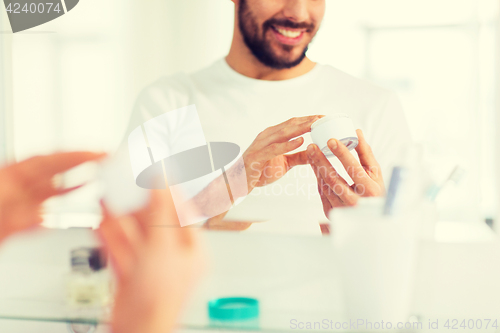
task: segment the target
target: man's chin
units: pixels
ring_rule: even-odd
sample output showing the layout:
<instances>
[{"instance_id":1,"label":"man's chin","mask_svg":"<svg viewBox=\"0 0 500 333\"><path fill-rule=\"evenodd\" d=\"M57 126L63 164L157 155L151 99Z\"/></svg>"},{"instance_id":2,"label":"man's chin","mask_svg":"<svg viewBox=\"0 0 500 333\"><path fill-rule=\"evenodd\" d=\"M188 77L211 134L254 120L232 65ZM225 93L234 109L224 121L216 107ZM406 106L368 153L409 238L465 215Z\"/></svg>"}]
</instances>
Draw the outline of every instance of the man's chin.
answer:
<instances>
[{"instance_id":1,"label":"man's chin","mask_svg":"<svg viewBox=\"0 0 500 333\"><path fill-rule=\"evenodd\" d=\"M273 58L279 63L284 64L293 64L298 65L305 57L305 52L304 47L296 47L290 48L286 45L282 45L282 46L274 50L273 54Z\"/></svg>"},{"instance_id":2,"label":"man's chin","mask_svg":"<svg viewBox=\"0 0 500 333\"><path fill-rule=\"evenodd\" d=\"M301 56L291 57L276 57L274 58L276 63L281 65L281 67L286 68L291 68L296 66L300 64L305 57L306 56L299 55Z\"/></svg>"},{"instance_id":3,"label":"man's chin","mask_svg":"<svg viewBox=\"0 0 500 333\"><path fill-rule=\"evenodd\" d=\"M276 69L287 69L292 68L300 64L305 57L305 52L307 51L307 47L293 46L273 43L261 44L256 43L254 44L247 42L247 45L259 61L266 66Z\"/></svg>"}]
</instances>

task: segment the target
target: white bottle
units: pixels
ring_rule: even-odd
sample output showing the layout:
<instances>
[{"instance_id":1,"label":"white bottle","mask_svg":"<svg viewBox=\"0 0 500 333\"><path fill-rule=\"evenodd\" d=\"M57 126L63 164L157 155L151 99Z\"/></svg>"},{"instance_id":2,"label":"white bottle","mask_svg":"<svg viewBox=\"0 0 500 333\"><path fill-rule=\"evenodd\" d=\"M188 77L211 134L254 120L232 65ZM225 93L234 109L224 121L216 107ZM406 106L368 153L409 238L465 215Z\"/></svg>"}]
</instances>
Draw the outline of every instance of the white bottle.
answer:
<instances>
[{"instance_id":1,"label":"white bottle","mask_svg":"<svg viewBox=\"0 0 500 333\"><path fill-rule=\"evenodd\" d=\"M111 279L108 270L106 269L106 262L103 258L101 251L97 248L79 248L71 251L71 271L68 277L67 286L67 294L69 304L75 307L104 307L110 304L112 299L111 286Z\"/></svg>"}]
</instances>

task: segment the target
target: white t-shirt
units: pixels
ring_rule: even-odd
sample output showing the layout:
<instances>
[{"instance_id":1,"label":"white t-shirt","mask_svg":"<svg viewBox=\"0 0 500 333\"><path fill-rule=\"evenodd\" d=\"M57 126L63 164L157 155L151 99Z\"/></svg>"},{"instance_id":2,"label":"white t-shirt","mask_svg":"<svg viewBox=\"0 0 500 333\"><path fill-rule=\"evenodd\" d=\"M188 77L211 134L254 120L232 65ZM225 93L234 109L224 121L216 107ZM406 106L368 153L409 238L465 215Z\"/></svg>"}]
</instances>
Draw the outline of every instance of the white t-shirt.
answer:
<instances>
[{"instance_id":1,"label":"white t-shirt","mask_svg":"<svg viewBox=\"0 0 500 333\"><path fill-rule=\"evenodd\" d=\"M356 128L361 128L383 170L385 183L389 181L391 169L400 154L411 142L411 136L399 100L394 93L349 75L330 66L317 64L311 71L297 78L279 81L269 81L253 79L240 74L232 69L223 58L210 66L193 74L178 74L160 79L143 90L138 99L133 112L128 132L147 121L164 113L195 104L207 142L223 141L237 143L244 152L261 131L295 117L310 115L343 113L351 117ZM319 222L327 221L323 211L315 177L309 165L294 167L279 181L264 187L254 189L244 200L229 211L225 219L244 221L266 221L253 224L249 231L262 230L272 232L297 233L320 233ZM310 134L305 134L305 142L297 151L304 150L311 141ZM338 170L344 171L337 159L332 157L332 162Z\"/></svg>"}]
</instances>

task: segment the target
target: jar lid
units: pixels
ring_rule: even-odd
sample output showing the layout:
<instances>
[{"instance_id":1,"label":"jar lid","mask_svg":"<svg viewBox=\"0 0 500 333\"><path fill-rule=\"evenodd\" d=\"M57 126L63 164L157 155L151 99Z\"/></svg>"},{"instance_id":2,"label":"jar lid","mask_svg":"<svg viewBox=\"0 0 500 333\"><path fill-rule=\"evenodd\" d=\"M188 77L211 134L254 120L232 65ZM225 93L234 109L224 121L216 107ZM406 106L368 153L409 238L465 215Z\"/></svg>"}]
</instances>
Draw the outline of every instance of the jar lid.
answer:
<instances>
[{"instance_id":1,"label":"jar lid","mask_svg":"<svg viewBox=\"0 0 500 333\"><path fill-rule=\"evenodd\" d=\"M257 299L244 297L230 297L226 298L218 298L208 302L209 319L226 320L244 320L256 318L259 316L259 303Z\"/></svg>"},{"instance_id":2,"label":"jar lid","mask_svg":"<svg viewBox=\"0 0 500 333\"><path fill-rule=\"evenodd\" d=\"M348 118L350 117L346 114L342 113L337 113L335 114L329 115L321 118L313 123L311 126L311 130L320 125L335 119L342 118Z\"/></svg>"}]
</instances>

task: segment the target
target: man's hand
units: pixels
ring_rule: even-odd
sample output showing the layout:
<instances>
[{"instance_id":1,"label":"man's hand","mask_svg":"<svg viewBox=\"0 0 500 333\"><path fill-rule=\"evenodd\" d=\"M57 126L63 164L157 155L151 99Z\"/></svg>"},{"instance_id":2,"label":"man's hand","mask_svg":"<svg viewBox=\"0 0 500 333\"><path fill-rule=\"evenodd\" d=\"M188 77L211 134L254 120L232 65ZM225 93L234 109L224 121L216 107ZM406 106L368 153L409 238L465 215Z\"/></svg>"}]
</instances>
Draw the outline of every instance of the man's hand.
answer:
<instances>
[{"instance_id":1,"label":"man's hand","mask_svg":"<svg viewBox=\"0 0 500 333\"><path fill-rule=\"evenodd\" d=\"M172 332L186 297L205 266L196 230L188 227L181 228L170 192L167 186L167 190L153 190L149 206L129 216L117 217L111 216L103 204L104 217L98 232L110 256L117 279L117 287L111 325L113 332L128 333L141 333Z\"/></svg>"},{"instance_id":2,"label":"man's hand","mask_svg":"<svg viewBox=\"0 0 500 333\"><path fill-rule=\"evenodd\" d=\"M65 189L55 188L53 178L56 174L64 172L80 164L102 158L105 154L99 154L88 152L69 152L67 153L58 153L51 155L34 157L16 164L10 165L0 170L0 241L12 234L16 232L36 225L42 222L41 214L42 204L45 200L53 196L62 195L81 187L79 186Z\"/></svg>"},{"instance_id":3,"label":"man's hand","mask_svg":"<svg viewBox=\"0 0 500 333\"><path fill-rule=\"evenodd\" d=\"M268 128L260 133L243 155L248 183L248 194L254 188L270 184L281 178L294 166L308 164L307 153L304 151L289 155L284 155L300 147L304 142L303 137L295 138L310 131L311 124L323 116L306 116L308 117L293 118L278 125Z\"/></svg>"},{"instance_id":4,"label":"man's hand","mask_svg":"<svg viewBox=\"0 0 500 333\"><path fill-rule=\"evenodd\" d=\"M307 164L308 160L306 151L302 151L294 154L286 154L298 148L304 143L304 139L300 136L310 131L311 124L323 116L317 115L290 119L278 125L270 127L260 133L243 155L243 162L241 166L241 170L245 169L247 184L242 184L231 188L232 194L235 199L248 194L256 187L260 187L273 183L285 175L294 166ZM225 212L208 220L203 227L213 230L226 230L239 231L244 230L250 227L252 223L247 221L222 221L227 212ZM237 164L228 170L228 178L239 180L240 165ZM212 194L207 197L214 198Z\"/></svg>"},{"instance_id":5,"label":"man's hand","mask_svg":"<svg viewBox=\"0 0 500 333\"><path fill-rule=\"evenodd\" d=\"M380 167L373 154L370 147L367 143L361 130L357 130L359 143L356 148L360 161L359 163L356 159L342 143L335 139L329 140L328 146L333 153L340 161L353 181L353 185L349 186L344 179L340 176L317 146L313 144L308 147L307 152L308 158L317 178L318 184L318 188L322 201L325 214L328 218L329 211L333 208L347 206L354 206L360 197L369 197L384 196L385 190Z\"/></svg>"}]
</instances>

